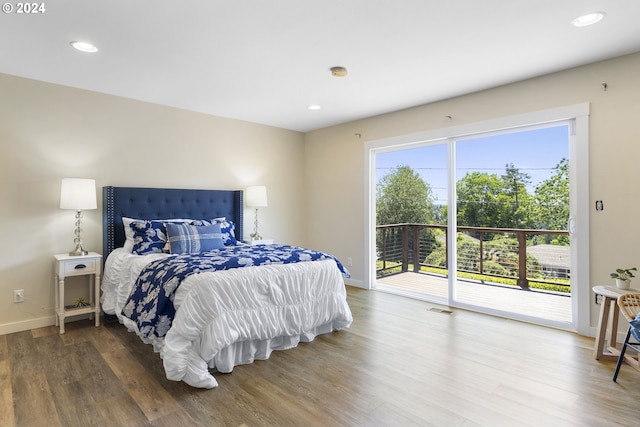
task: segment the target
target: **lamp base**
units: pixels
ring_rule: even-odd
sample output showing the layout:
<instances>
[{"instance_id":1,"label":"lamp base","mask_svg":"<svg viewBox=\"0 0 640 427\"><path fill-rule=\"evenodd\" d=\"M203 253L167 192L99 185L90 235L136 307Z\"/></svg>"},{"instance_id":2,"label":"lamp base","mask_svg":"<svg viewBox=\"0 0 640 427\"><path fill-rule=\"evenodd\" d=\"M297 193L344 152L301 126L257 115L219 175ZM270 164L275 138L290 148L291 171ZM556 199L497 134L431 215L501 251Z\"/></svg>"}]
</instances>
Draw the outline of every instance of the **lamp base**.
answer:
<instances>
[{"instance_id":1,"label":"lamp base","mask_svg":"<svg viewBox=\"0 0 640 427\"><path fill-rule=\"evenodd\" d=\"M75 249L68 254L71 256L83 256L88 255L88 251L84 250L80 245L77 245Z\"/></svg>"}]
</instances>

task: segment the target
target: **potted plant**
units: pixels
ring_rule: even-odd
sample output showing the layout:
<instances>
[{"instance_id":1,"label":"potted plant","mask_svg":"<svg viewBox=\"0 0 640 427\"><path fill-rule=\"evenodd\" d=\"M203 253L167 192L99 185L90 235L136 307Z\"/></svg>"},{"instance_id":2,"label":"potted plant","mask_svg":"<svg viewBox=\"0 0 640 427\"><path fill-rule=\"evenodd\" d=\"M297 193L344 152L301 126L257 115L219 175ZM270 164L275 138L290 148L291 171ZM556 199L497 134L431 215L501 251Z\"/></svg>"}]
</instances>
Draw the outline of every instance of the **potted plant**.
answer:
<instances>
[{"instance_id":1,"label":"potted plant","mask_svg":"<svg viewBox=\"0 0 640 427\"><path fill-rule=\"evenodd\" d=\"M636 267L625 269L618 268L615 272L610 274L611 278L616 279L616 286L617 288L625 290L630 288L630 279L634 277L633 271L637 271Z\"/></svg>"}]
</instances>

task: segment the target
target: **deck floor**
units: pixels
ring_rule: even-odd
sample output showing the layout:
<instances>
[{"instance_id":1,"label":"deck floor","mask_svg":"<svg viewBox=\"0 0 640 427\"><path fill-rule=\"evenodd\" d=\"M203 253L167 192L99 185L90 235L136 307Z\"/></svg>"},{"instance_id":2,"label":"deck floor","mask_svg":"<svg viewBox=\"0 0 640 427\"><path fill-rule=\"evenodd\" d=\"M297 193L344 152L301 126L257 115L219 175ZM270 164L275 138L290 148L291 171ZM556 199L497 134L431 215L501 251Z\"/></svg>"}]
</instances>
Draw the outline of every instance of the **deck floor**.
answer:
<instances>
[{"instance_id":1,"label":"deck floor","mask_svg":"<svg viewBox=\"0 0 640 427\"><path fill-rule=\"evenodd\" d=\"M549 320L549 321L570 324L572 320L572 311L571 298L567 296L535 291L526 291L513 287L481 283L459 279L456 284L456 301L462 304L482 307L503 312L515 313L523 316ZM377 279L377 289L447 304L448 278L422 273L406 272Z\"/></svg>"}]
</instances>

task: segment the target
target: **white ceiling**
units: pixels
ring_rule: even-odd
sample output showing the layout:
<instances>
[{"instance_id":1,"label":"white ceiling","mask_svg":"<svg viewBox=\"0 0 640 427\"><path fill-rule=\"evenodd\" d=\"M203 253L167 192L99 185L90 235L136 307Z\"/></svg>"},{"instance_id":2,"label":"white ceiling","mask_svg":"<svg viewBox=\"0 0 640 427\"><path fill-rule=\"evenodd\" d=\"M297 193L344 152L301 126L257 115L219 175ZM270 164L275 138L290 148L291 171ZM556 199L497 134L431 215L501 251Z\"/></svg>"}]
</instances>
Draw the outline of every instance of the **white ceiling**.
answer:
<instances>
[{"instance_id":1,"label":"white ceiling","mask_svg":"<svg viewBox=\"0 0 640 427\"><path fill-rule=\"evenodd\" d=\"M469 93L589 63L640 51L640 0L213 0L43 0L46 10L39 14L0 13L0 72L210 114L301 131L307 131ZM575 28L569 24L574 18L593 11L606 11L605 19L592 27ZM69 46L71 40L90 41L100 49L96 54L79 53ZM339 65L348 68L348 77L332 77L328 68ZM322 105L319 111L307 110L309 104Z\"/></svg>"}]
</instances>

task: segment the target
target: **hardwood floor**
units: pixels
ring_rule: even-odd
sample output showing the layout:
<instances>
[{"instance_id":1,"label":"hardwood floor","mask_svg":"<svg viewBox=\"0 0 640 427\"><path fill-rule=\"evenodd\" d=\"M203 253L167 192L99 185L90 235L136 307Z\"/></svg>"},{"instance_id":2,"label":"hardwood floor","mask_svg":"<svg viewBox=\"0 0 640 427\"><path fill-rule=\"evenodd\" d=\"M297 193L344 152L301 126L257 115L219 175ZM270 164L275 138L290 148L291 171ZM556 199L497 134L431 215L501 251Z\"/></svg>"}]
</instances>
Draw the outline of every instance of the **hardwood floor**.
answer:
<instances>
[{"instance_id":1,"label":"hardwood floor","mask_svg":"<svg viewBox=\"0 0 640 427\"><path fill-rule=\"evenodd\" d=\"M273 353L270 359L235 368L232 374L215 374L220 388L204 391L165 379L161 358L118 323L95 328L90 320L68 323L63 336L53 327L0 336L0 425L5 426L293 426L401 426L410 425L439 426L638 426L640 418L640 373L624 364L617 384L611 381L615 363L593 360L593 339L566 332L460 310L449 314L428 303L379 292L348 288L349 302L355 318L350 329L318 337L314 342L300 344L296 349Z\"/></svg>"}]
</instances>

